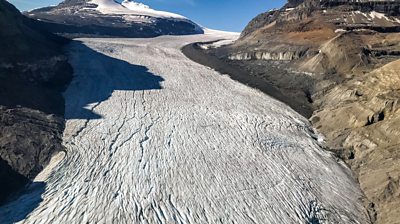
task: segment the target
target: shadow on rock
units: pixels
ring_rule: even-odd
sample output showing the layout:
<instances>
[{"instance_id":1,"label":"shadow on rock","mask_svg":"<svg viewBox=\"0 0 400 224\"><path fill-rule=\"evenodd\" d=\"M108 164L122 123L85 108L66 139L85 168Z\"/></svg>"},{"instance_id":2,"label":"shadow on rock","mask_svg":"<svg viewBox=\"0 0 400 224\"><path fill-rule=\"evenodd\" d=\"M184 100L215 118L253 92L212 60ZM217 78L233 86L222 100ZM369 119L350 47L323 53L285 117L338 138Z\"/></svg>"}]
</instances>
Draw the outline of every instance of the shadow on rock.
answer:
<instances>
[{"instance_id":1,"label":"shadow on rock","mask_svg":"<svg viewBox=\"0 0 400 224\"><path fill-rule=\"evenodd\" d=\"M34 182L27 187L21 194L19 198L12 202L1 207L0 208L0 223L5 224L9 224L18 222L27 218L28 215L36 208L37 208L42 201L42 194L44 193L46 185L44 182Z\"/></svg>"},{"instance_id":2,"label":"shadow on rock","mask_svg":"<svg viewBox=\"0 0 400 224\"><path fill-rule=\"evenodd\" d=\"M131 64L125 61L110 57L101 53L97 52L80 42L73 42L70 47L71 61L74 71L74 79L65 93L66 103L65 119L99 119L103 116L94 112L98 105L112 96L113 92L118 91L133 91L156 90L162 89L161 83L165 79L149 72L147 67ZM115 49L105 46L107 51L112 53ZM131 97L134 97L132 93Z\"/></svg>"},{"instance_id":3,"label":"shadow on rock","mask_svg":"<svg viewBox=\"0 0 400 224\"><path fill-rule=\"evenodd\" d=\"M15 171L9 166L7 162L0 157L0 180L2 181L0 185L0 207L10 196L10 192L16 191L15 190L15 189L19 189L26 185L26 184L30 182L30 180L24 176Z\"/></svg>"}]
</instances>

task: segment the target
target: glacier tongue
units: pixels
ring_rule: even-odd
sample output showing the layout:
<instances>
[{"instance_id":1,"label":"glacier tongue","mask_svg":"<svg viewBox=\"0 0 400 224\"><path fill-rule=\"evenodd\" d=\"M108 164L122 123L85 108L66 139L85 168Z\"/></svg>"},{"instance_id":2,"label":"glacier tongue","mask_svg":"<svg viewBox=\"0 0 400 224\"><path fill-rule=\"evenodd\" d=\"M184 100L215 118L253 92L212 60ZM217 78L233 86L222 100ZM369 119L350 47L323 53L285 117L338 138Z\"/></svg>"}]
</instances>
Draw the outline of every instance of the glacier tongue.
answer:
<instances>
[{"instance_id":1,"label":"glacier tongue","mask_svg":"<svg viewBox=\"0 0 400 224\"><path fill-rule=\"evenodd\" d=\"M43 195L34 192L0 209L0 222L20 221L12 217L21 217L21 223L289 223L369 223L360 199L362 195L348 168L336 162L331 154L323 150L312 137L311 129L306 120L285 105L258 91L236 82L208 68L190 61L179 50L185 44L197 41L216 40L227 34L211 32L207 35L188 36L180 37L166 36L150 39L81 39L82 43L74 41L69 48L75 77L65 94L67 123L64 138L67 155L48 178ZM42 198L41 203L24 219L24 211L38 201L37 197Z\"/></svg>"}]
</instances>

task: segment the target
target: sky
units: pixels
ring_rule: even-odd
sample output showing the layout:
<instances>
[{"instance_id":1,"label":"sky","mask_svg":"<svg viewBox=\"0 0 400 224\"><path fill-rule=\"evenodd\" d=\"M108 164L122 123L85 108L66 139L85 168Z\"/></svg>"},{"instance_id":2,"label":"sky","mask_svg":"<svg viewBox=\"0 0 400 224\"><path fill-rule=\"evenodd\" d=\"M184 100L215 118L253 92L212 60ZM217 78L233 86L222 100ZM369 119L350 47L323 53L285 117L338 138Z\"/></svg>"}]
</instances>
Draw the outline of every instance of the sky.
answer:
<instances>
[{"instance_id":1,"label":"sky","mask_svg":"<svg viewBox=\"0 0 400 224\"><path fill-rule=\"evenodd\" d=\"M148 5L153 9L177 13L187 17L197 23L208 28L229 31L241 32L250 20L260 13L273 8L279 8L285 4L286 0L137 0L137 2L141 2ZM60 0L8 0L22 11L45 6L56 5L62 1Z\"/></svg>"}]
</instances>

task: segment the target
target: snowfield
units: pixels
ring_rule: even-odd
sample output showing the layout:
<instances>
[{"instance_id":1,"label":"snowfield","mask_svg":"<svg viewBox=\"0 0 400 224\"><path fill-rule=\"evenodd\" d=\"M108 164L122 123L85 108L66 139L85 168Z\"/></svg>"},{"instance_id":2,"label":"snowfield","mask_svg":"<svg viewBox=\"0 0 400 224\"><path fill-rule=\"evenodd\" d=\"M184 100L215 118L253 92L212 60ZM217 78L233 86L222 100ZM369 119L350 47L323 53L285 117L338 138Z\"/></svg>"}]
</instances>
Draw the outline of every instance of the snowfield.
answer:
<instances>
[{"instance_id":1,"label":"snowfield","mask_svg":"<svg viewBox=\"0 0 400 224\"><path fill-rule=\"evenodd\" d=\"M72 43L69 49L75 77L65 94L67 123L64 138L66 156L54 168L49 174L43 191L35 190L12 203L0 208L0 223L19 221L25 223L254 223L369 223L361 201L362 195L348 168L320 147L308 122L287 106L254 89L250 88L212 70L189 60L180 51L181 47L191 42L218 40L225 36L232 37L225 33L212 32L205 35L184 36L180 37L166 36L150 39L81 39Z\"/></svg>"},{"instance_id":2,"label":"snowfield","mask_svg":"<svg viewBox=\"0 0 400 224\"><path fill-rule=\"evenodd\" d=\"M186 19L185 17L177 14L168 12L155 10L144 4L140 3L130 0L125 0L120 3L113 0L93 0L89 2L97 5L96 11L97 10L104 14L117 14L132 15L149 16L157 18L169 18L182 19Z\"/></svg>"}]
</instances>

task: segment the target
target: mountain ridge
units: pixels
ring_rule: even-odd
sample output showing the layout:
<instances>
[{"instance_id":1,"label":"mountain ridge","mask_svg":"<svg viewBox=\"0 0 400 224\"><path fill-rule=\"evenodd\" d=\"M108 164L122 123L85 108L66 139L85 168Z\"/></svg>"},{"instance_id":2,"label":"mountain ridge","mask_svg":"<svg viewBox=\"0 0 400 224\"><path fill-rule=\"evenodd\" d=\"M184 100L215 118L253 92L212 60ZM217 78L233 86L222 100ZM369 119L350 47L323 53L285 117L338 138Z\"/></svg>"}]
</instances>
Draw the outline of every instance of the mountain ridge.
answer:
<instances>
[{"instance_id":1,"label":"mountain ridge","mask_svg":"<svg viewBox=\"0 0 400 224\"><path fill-rule=\"evenodd\" d=\"M204 33L203 28L185 17L172 13L154 10L143 4L132 1L125 0L120 3L110 0L66 0L55 6L37 9L24 13L24 14L40 23L39 28L69 37L101 37L153 37L163 35L183 35Z\"/></svg>"}]
</instances>

